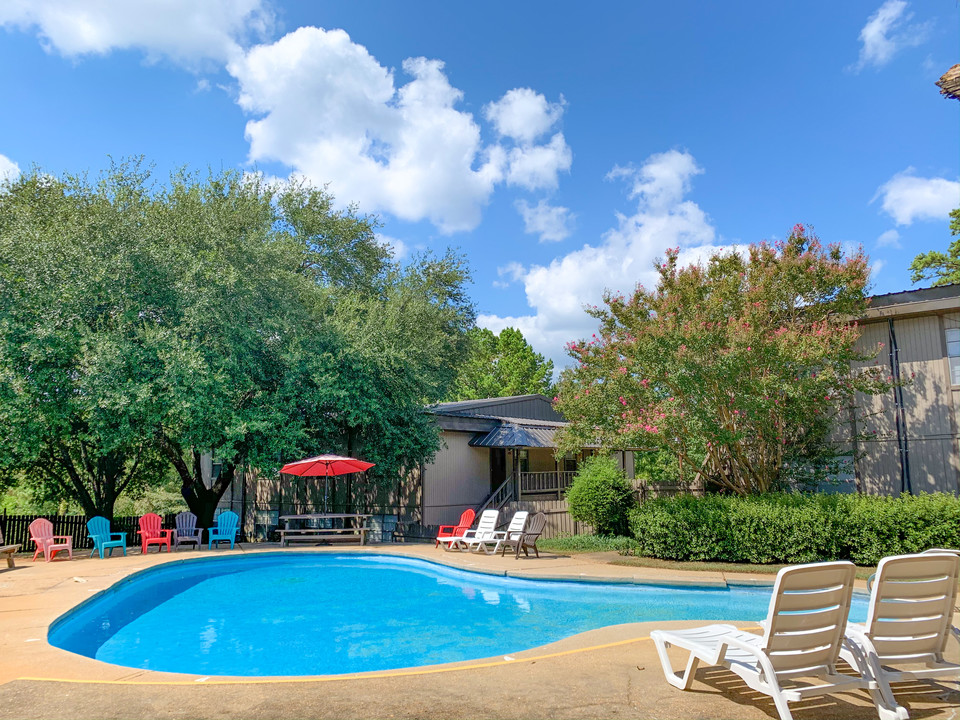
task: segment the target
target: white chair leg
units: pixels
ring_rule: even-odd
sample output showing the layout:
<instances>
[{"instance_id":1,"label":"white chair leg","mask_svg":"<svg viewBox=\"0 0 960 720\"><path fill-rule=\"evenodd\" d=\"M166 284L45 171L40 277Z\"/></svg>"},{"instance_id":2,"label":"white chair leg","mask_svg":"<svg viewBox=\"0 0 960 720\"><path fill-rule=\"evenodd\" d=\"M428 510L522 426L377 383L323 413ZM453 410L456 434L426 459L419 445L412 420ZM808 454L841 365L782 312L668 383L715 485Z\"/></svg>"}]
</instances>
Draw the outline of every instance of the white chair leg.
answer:
<instances>
[{"instance_id":1,"label":"white chair leg","mask_svg":"<svg viewBox=\"0 0 960 720\"><path fill-rule=\"evenodd\" d=\"M874 703L880 720L908 720L909 716L907 709L897 703L889 683L886 679L882 670L858 642L848 639L844 639L841 651L841 657L869 682L869 692Z\"/></svg>"},{"instance_id":2,"label":"white chair leg","mask_svg":"<svg viewBox=\"0 0 960 720\"><path fill-rule=\"evenodd\" d=\"M685 670L682 676L678 675L673 668L666 649L667 644L662 638L654 637L655 644L666 680L672 685L682 690L688 690L692 683L695 673L700 661L694 653L690 653Z\"/></svg>"}]
</instances>

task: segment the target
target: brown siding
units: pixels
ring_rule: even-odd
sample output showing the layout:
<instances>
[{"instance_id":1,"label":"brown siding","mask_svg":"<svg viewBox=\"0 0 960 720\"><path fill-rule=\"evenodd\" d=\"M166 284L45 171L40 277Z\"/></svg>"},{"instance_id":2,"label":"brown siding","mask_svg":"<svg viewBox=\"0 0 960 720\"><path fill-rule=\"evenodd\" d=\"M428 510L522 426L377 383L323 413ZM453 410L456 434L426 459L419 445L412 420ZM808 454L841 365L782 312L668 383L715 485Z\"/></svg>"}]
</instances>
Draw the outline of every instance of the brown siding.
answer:
<instances>
[{"instance_id":1,"label":"brown siding","mask_svg":"<svg viewBox=\"0 0 960 720\"><path fill-rule=\"evenodd\" d=\"M438 452L433 462L425 465L423 469L423 525L454 524L462 513L467 507L477 507L490 493L490 450L485 448L473 448L468 445L472 433L445 432L442 439L447 445Z\"/></svg>"},{"instance_id":2,"label":"brown siding","mask_svg":"<svg viewBox=\"0 0 960 720\"><path fill-rule=\"evenodd\" d=\"M893 320L899 356L901 377L904 382L903 397L910 480L914 492L957 492L960 487L956 433L956 413L951 391L940 315L927 315ZM857 462L866 493L897 494L901 489L900 469L901 465L897 436L894 391L878 396L858 396L857 401L863 412L858 428L868 434L861 444L862 457ZM889 376L890 348L889 325L884 321L864 324L860 348L868 351L881 342L885 345L876 359Z\"/></svg>"}]
</instances>

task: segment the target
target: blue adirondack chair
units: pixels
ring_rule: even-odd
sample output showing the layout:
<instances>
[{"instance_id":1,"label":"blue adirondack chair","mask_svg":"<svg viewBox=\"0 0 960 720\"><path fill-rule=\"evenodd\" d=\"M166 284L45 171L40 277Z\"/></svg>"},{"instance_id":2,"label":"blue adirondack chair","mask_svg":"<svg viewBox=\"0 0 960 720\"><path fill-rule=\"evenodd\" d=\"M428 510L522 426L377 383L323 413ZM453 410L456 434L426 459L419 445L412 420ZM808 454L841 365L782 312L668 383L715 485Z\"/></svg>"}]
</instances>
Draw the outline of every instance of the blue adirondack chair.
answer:
<instances>
[{"instance_id":1,"label":"blue adirondack chair","mask_svg":"<svg viewBox=\"0 0 960 720\"><path fill-rule=\"evenodd\" d=\"M104 557L104 550L109 548L109 555L112 556L112 551L114 547L122 548L124 556L126 555L126 532L111 532L109 520L101 516L97 516L90 519L87 523L88 536L94 541L94 547L91 553L91 558L97 551L102 560Z\"/></svg>"},{"instance_id":2,"label":"blue adirondack chair","mask_svg":"<svg viewBox=\"0 0 960 720\"><path fill-rule=\"evenodd\" d=\"M219 543L223 541L229 541L231 549L233 549L238 528L239 516L235 513L231 511L224 511L217 517L217 525L208 529L208 549L212 549L214 542L219 548Z\"/></svg>"}]
</instances>

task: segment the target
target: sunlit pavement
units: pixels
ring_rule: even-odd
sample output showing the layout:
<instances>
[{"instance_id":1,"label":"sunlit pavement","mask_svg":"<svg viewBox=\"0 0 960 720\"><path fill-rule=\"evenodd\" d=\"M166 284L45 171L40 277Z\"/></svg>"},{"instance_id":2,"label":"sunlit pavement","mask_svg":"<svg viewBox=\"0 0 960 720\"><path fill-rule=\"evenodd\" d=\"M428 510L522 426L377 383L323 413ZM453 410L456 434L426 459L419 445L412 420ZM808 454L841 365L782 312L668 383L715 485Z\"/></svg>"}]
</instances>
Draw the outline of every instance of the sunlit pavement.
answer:
<instances>
[{"instance_id":1,"label":"sunlit pavement","mask_svg":"<svg viewBox=\"0 0 960 720\"><path fill-rule=\"evenodd\" d=\"M18 556L16 569L0 572L0 718L736 718L777 718L772 700L747 688L734 674L718 669L701 669L691 691L682 692L665 683L649 633L653 627L685 627L697 622L642 623L603 628L520 653L449 665L355 675L306 678L214 678L137 670L104 663L54 648L46 643L47 626L65 611L130 574L161 563L217 555L282 551L276 545L256 544L229 551L185 550L172 554L129 550L127 557L91 558L79 550L72 561L31 562L30 556ZM628 567L607 564L610 554L564 556L542 553L541 559L491 556L444 551L429 545L388 545L285 548L282 552L373 552L406 555L475 571L535 578L605 579L624 582L723 584L727 581L770 583L773 576L752 576ZM960 718L960 696L955 685L919 682L902 685L897 695L915 718ZM877 715L865 691L812 699L791 705L797 720L827 718L873 718ZM729 618L744 628L752 625Z\"/></svg>"}]
</instances>

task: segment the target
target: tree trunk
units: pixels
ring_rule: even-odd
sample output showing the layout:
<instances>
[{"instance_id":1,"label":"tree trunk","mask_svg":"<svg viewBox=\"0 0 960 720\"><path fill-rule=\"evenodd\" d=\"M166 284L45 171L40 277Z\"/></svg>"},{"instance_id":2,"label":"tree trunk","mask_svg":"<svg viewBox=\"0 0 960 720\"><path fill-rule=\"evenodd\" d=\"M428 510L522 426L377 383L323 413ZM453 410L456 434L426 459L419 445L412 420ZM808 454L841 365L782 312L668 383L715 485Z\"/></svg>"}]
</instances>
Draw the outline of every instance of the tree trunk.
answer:
<instances>
[{"instance_id":1,"label":"tree trunk","mask_svg":"<svg viewBox=\"0 0 960 720\"><path fill-rule=\"evenodd\" d=\"M181 479L181 494L191 512L197 516L197 527L208 528L214 525L214 516L220 500L232 482L235 474L235 465L224 463L217 479L211 482L209 489L204 482L201 467L201 454L194 450L189 451L193 461L193 468L189 466L184 457L186 453L174 442L165 436L161 436L161 446L164 454L174 467Z\"/></svg>"}]
</instances>

